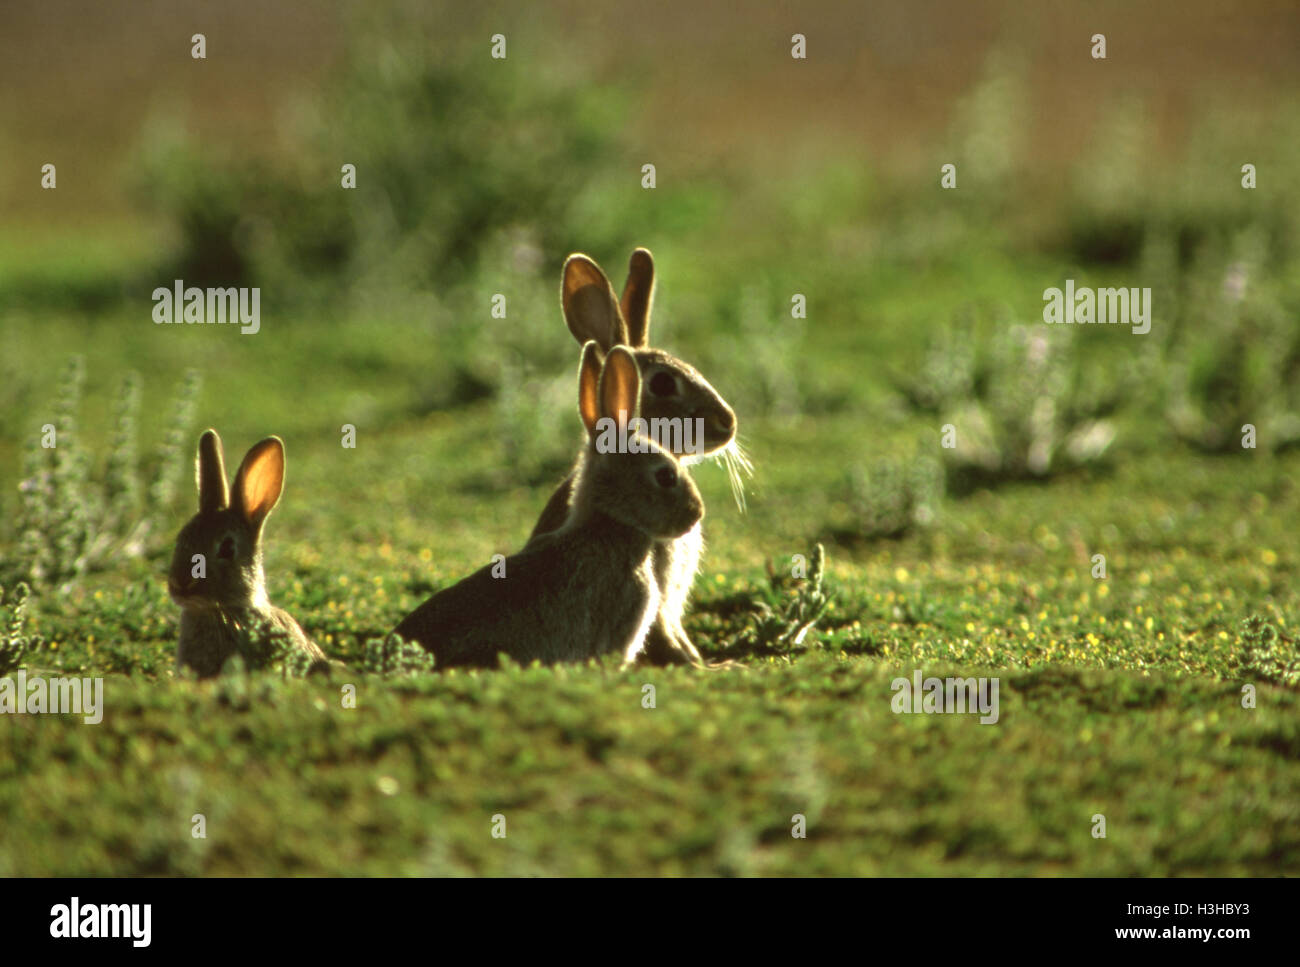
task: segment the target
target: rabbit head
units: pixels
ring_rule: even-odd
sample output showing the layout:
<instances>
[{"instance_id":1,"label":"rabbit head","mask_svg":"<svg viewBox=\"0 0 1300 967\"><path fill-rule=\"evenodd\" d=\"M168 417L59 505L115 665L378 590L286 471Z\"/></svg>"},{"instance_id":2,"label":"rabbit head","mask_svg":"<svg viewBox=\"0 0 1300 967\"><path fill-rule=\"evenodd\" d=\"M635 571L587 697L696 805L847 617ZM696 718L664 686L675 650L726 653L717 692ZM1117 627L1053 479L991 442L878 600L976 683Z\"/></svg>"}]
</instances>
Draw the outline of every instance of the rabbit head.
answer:
<instances>
[{"instance_id":1,"label":"rabbit head","mask_svg":"<svg viewBox=\"0 0 1300 967\"><path fill-rule=\"evenodd\" d=\"M597 264L584 254L571 254L563 267L562 305L566 323L580 346L594 340L601 358L619 344L628 348L636 360L640 375L640 415L653 428L658 421L673 421L661 425L683 427L690 421L689 431L668 437L656 432L652 436L688 464L733 447L738 423L731 407L696 369L675 356L649 346L649 328L655 280L653 260L648 249L637 248L630 259L628 276L621 300L616 298L611 283Z\"/></svg>"},{"instance_id":2,"label":"rabbit head","mask_svg":"<svg viewBox=\"0 0 1300 967\"><path fill-rule=\"evenodd\" d=\"M579 377L579 409L589 440L575 493L572 516L575 523L598 512L658 540L678 538L693 529L704 516L704 504L695 483L672 454L639 432L641 422L637 415L642 383L633 351L622 345L611 347L602 360L599 346L592 340L584 345Z\"/></svg>"},{"instance_id":3,"label":"rabbit head","mask_svg":"<svg viewBox=\"0 0 1300 967\"><path fill-rule=\"evenodd\" d=\"M233 494L228 490L220 436L210 428L200 437L196 469L200 510L180 531L169 573L168 589L173 601L183 609L200 610L267 607L262 558L261 532L266 518L279 500L283 486L285 461L282 441L273 435L250 448L236 474Z\"/></svg>"}]
</instances>

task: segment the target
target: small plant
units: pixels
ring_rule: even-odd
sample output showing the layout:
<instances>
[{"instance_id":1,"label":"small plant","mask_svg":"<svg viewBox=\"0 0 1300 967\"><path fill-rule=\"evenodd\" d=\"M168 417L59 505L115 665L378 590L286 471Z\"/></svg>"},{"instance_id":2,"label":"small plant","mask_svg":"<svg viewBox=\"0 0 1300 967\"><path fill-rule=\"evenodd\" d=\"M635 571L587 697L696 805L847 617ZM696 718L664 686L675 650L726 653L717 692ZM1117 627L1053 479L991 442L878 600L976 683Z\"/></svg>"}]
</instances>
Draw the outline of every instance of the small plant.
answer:
<instances>
[{"instance_id":1,"label":"small plant","mask_svg":"<svg viewBox=\"0 0 1300 967\"><path fill-rule=\"evenodd\" d=\"M1242 635L1244 648L1241 660L1241 672L1243 676L1257 678L1270 683L1300 688L1300 650L1295 639L1282 634L1273 623L1258 614L1250 616L1243 621Z\"/></svg>"},{"instance_id":2,"label":"small plant","mask_svg":"<svg viewBox=\"0 0 1300 967\"><path fill-rule=\"evenodd\" d=\"M83 440L78 421L85 375L84 358L72 356L62 375L53 417L54 445L46 448L44 433L32 437L27 445L15 530L16 558L0 561L0 576L28 581L34 585L63 586L121 556L138 557L154 549L160 514L171 506L182 471L189 464L184 445L191 431L199 385L197 371L187 372L168 411L174 415L166 439L157 456L148 501L140 500L144 491L138 462L139 378L135 373L126 373L116 398L108 459L101 475L92 474L91 450Z\"/></svg>"},{"instance_id":3,"label":"small plant","mask_svg":"<svg viewBox=\"0 0 1300 967\"><path fill-rule=\"evenodd\" d=\"M899 391L914 410L936 419L944 439L943 451L949 488L956 492L1012 480L1045 479L1064 469L1094 463L1104 455L1115 438L1115 428L1109 417L1127 393L1137 370L1103 378L1101 371L1085 370L1075 345L1080 333L1047 331L1042 327L1016 325L1002 328L980 350L968 333L951 331L934 342L920 368L921 377L895 379Z\"/></svg>"},{"instance_id":4,"label":"small plant","mask_svg":"<svg viewBox=\"0 0 1300 967\"><path fill-rule=\"evenodd\" d=\"M235 636L235 651L226 661L221 670L221 680L246 677L255 672L269 672L283 680L303 678L316 671L323 670L325 664L297 646L289 632L262 616L252 616L249 620L238 625ZM181 674L189 677L193 672L185 669ZM233 694L239 693L240 686L234 686Z\"/></svg>"},{"instance_id":5,"label":"small plant","mask_svg":"<svg viewBox=\"0 0 1300 967\"><path fill-rule=\"evenodd\" d=\"M832 604L832 596L823 589L825 554L823 546L817 543L808 557L806 577L777 571L770 561L767 565L769 593L754 598L754 608L744 628L734 637L726 650L744 653L787 654L802 647L807 635Z\"/></svg>"},{"instance_id":6,"label":"small plant","mask_svg":"<svg viewBox=\"0 0 1300 967\"><path fill-rule=\"evenodd\" d=\"M29 587L24 583L20 583L10 591L0 586L0 675L8 674L20 666L28 653L42 643L40 636L25 634L26 607L30 592Z\"/></svg>"},{"instance_id":7,"label":"small plant","mask_svg":"<svg viewBox=\"0 0 1300 967\"><path fill-rule=\"evenodd\" d=\"M361 665L363 671L387 678L407 677L429 673L435 670L436 662L433 655L417 643L407 641L394 633L381 638L370 638L365 643L365 650Z\"/></svg>"},{"instance_id":8,"label":"small plant","mask_svg":"<svg viewBox=\"0 0 1300 967\"><path fill-rule=\"evenodd\" d=\"M854 464L847 469L845 486L851 519L846 526L834 528L831 533L836 539L850 543L862 540L898 539L915 529L931 526L937 519L944 491L943 467L935 457L920 453L910 459L881 457L869 466Z\"/></svg>"},{"instance_id":9,"label":"small plant","mask_svg":"<svg viewBox=\"0 0 1300 967\"><path fill-rule=\"evenodd\" d=\"M256 617L241 628L236 653L242 660L243 667L249 670L259 670L267 668L275 668L282 671L285 677L293 677L296 670L299 676L305 673L306 667L297 670L292 640L288 632L262 617Z\"/></svg>"},{"instance_id":10,"label":"small plant","mask_svg":"<svg viewBox=\"0 0 1300 967\"><path fill-rule=\"evenodd\" d=\"M1254 428L1255 448L1273 452L1300 443L1300 298L1296 290L1267 277L1263 238L1257 233L1243 232L1234 243L1234 258L1221 260L1207 255L1180 280L1179 314L1166 349L1164 363L1165 415L1175 435L1198 450L1215 453L1247 453L1251 447L1244 445L1247 425Z\"/></svg>"}]
</instances>

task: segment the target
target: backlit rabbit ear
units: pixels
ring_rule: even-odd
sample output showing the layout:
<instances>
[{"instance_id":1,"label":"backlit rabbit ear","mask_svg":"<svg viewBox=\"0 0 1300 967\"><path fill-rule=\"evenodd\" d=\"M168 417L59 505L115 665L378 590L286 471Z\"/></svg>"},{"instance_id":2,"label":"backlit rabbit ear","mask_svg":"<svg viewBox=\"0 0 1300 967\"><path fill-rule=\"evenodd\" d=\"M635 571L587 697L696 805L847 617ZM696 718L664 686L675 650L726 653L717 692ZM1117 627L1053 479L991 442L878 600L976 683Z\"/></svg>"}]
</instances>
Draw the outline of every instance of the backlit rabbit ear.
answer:
<instances>
[{"instance_id":1,"label":"backlit rabbit ear","mask_svg":"<svg viewBox=\"0 0 1300 967\"><path fill-rule=\"evenodd\" d=\"M602 367L600 350L594 340L584 344L580 368L579 391L579 407L580 415L589 435L595 436L599 415L599 381Z\"/></svg>"},{"instance_id":2,"label":"backlit rabbit ear","mask_svg":"<svg viewBox=\"0 0 1300 967\"><path fill-rule=\"evenodd\" d=\"M222 441L215 429L207 429L200 438L196 463L196 483L198 491L200 512L212 512L226 509L229 504L229 493L224 465Z\"/></svg>"},{"instance_id":3,"label":"backlit rabbit ear","mask_svg":"<svg viewBox=\"0 0 1300 967\"><path fill-rule=\"evenodd\" d=\"M258 443L248 451L237 473L235 483L235 506L256 531L280 499L283 486L285 461L282 440L273 436Z\"/></svg>"},{"instance_id":4,"label":"backlit rabbit ear","mask_svg":"<svg viewBox=\"0 0 1300 967\"><path fill-rule=\"evenodd\" d=\"M653 259L648 249L638 247L631 256L628 275L623 292L620 305L628 334L627 344L635 348L643 348L649 346L648 335L655 283Z\"/></svg>"},{"instance_id":5,"label":"backlit rabbit ear","mask_svg":"<svg viewBox=\"0 0 1300 967\"><path fill-rule=\"evenodd\" d=\"M640 389L639 369L631 351L624 346L616 346L607 355L601 372L599 387L601 416L614 419L620 429L637 417Z\"/></svg>"},{"instance_id":6,"label":"backlit rabbit ear","mask_svg":"<svg viewBox=\"0 0 1300 967\"><path fill-rule=\"evenodd\" d=\"M562 309L568 327L581 345L593 339L604 353L613 346L627 343L627 330L613 288L602 270L587 255L573 254L567 259L564 267L562 287Z\"/></svg>"}]
</instances>

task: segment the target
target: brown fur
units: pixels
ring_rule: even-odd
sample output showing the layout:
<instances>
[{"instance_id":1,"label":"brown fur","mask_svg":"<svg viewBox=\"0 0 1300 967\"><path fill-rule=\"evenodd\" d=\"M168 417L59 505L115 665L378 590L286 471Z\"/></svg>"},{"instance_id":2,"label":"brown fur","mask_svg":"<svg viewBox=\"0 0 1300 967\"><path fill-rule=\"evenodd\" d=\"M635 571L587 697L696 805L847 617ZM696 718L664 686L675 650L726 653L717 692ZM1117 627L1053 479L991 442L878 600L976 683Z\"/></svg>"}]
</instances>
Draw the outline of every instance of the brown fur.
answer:
<instances>
[{"instance_id":1,"label":"brown fur","mask_svg":"<svg viewBox=\"0 0 1300 967\"><path fill-rule=\"evenodd\" d=\"M594 339L604 353L624 341L631 347L641 377L640 412L644 419L704 419L703 456L729 446L735 438L736 418L730 407L696 369L670 354L648 346L654 287L654 263L648 250L640 248L633 253L621 301L614 298L613 289L603 271L586 255L574 254L566 261L560 299L567 325L579 342ZM659 591L659 609L646 641L644 657L654 664L684 663L700 665L704 662L683 627L682 620L704 546L702 530L697 526L680 538L655 543L652 568ZM571 511L575 482L581 467L581 461L552 494L531 534L530 542L561 527ZM671 387L668 393L655 393L655 387ZM675 454L688 463L693 455Z\"/></svg>"},{"instance_id":2,"label":"brown fur","mask_svg":"<svg viewBox=\"0 0 1300 967\"><path fill-rule=\"evenodd\" d=\"M440 668L463 666L493 667L502 653L521 663L580 661L618 652L628 662L639 656L647 633L658 612L660 593L650 557L657 542L678 537L699 525L704 506L693 483L673 456L646 440L644 453L601 452L597 447L597 422L611 418L623 427L636 416L640 377L632 354L624 347L612 348L601 365L597 347L590 341L584 349L579 382L580 413L588 430L588 446L581 459L567 517L557 530L531 540L524 550L504 560L504 575L495 577L490 564L431 598L399 623L394 632L433 651Z\"/></svg>"},{"instance_id":3,"label":"brown fur","mask_svg":"<svg viewBox=\"0 0 1300 967\"><path fill-rule=\"evenodd\" d=\"M177 669L190 669L201 678L216 675L245 642L250 625L259 619L286 633L293 647L307 653L321 668L326 665L325 656L287 612L270 604L266 592L261 538L264 522L281 497L284 475L284 449L278 437L267 438L250 449L237 472L232 495L226 484L222 444L216 431L210 428L201 436L196 466L200 510L179 533L168 578L169 594L182 610L177 655ZM195 578L193 556L203 554L207 576Z\"/></svg>"}]
</instances>

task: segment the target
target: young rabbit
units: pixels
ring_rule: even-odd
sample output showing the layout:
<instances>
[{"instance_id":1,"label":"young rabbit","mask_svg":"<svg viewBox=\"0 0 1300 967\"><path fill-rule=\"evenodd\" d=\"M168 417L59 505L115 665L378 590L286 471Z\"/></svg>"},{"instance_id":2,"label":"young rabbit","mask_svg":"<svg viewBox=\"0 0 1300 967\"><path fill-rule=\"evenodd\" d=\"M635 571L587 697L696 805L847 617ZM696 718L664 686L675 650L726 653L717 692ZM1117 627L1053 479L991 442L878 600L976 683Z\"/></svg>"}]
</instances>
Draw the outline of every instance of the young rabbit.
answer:
<instances>
[{"instance_id":1,"label":"young rabbit","mask_svg":"<svg viewBox=\"0 0 1300 967\"><path fill-rule=\"evenodd\" d=\"M585 255L573 254L565 262L562 286L562 309L568 327L580 344L593 339L603 353L620 344L631 346L641 375L640 415L648 421L661 420L688 421L702 420L703 434L691 441L691 453L675 452L683 464L694 463L710 455L731 450L738 426L734 412L697 370L681 360L661 350L649 348L648 336L654 286L654 266L650 251L639 247L633 254L620 304L608 279L596 263ZM654 570L660 593L659 612L647 638L645 659L657 664L682 663L705 664L681 623L703 549L703 535L698 527L681 537L655 546ZM529 540L557 529L570 513L577 468L553 492ZM684 434L657 441L662 444L686 443Z\"/></svg>"},{"instance_id":2,"label":"young rabbit","mask_svg":"<svg viewBox=\"0 0 1300 967\"><path fill-rule=\"evenodd\" d=\"M169 574L168 591L181 610L177 666L191 668L200 677L215 676L236 652L252 621L258 618L287 633L293 646L316 660L312 667L328 667L324 655L288 613L270 604L265 588L261 539L263 523L280 498L284 476L283 442L273 435L250 448L236 473L233 501L228 490L221 441L216 431L208 428L200 437L197 461L198 513L180 530ZM202 555L204 577L195 577L196 555Z\"/></svg>"},{"instance_id":3,"label":"young rabbit","mask_svg":"<svg viewBox=\"0 0 1300 967\"><path fill-rule=\"evenodd\" d=\"M495 667L501 652L522 663L577 661L617 652L627 661L637 658L660 604L659 584L653 572L652 552L656 542L678 538L699 526L704 505L694 484L672 455L634 432L641 383L636 362L627 347L612 347L602 363L595 342L584 345L579 382L579 410L590 441L580 460L570 513L555 531L533 538L521 552L480 570L429 599L399 624L394 632L434 652L439 668L459 666ZM610 427L636 440L623 451L607 446Z\"/></svg>"}]
</instances>

